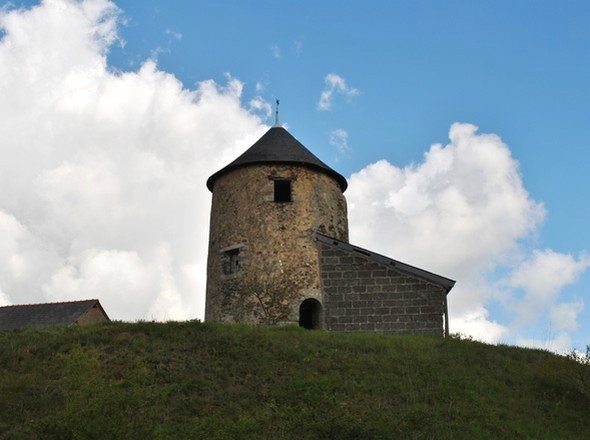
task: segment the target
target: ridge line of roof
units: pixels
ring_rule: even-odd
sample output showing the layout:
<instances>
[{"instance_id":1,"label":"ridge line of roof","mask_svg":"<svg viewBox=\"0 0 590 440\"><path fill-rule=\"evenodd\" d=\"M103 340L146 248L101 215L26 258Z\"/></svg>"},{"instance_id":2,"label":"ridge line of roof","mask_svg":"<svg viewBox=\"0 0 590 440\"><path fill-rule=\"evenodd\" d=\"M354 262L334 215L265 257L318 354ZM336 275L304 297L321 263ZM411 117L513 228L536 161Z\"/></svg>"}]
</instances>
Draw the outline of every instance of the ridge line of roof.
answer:
<instances>
[{"instance_id":1,"label":"ridge line of roof","mask_svg":"<svg viewBox=\"0 0 590 440\"><path fill-rule=\"evenodd\" d=\"M379 263L390 265L399 270L419 277L439 285L444 288L448 292L455 286L456 281L440 275L402 262L351 244L325 235L320 233L316 233L316 239L321 242L328 245L340 248L346 251L362 255Z\"/></svg>"},{"instance_id":2,"label":"ridge line of roof","mask_svg":"<svg viewBox=\"0 0 590 440\"><path fill-rule=\"evenodd\" d=\"M61 301L53 302L39 303L17 304L2 306L0 306L0 308L23 307L29 307L49 305L70 304L89 302L99 302L99 300L97 299L88 299L84 300Z\"/></svg>"}]
</instances>

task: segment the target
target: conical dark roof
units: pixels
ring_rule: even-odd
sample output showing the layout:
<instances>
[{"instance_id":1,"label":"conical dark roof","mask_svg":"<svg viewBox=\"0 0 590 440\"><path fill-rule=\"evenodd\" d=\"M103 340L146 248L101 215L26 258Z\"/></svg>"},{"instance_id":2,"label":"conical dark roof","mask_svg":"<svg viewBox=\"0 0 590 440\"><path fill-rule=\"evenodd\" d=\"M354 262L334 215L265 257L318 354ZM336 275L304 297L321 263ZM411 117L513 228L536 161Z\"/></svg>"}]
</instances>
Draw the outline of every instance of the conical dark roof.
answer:
<instances>
[{"instance_id":1,"label":"conical dark roof","mask_svg":"<svg viewBox=\"0 0 590 440\"><path fill-rule=\"evenodd\" d=\"M347 182L345 178L321 161L286 130L279 126L274 126L267 131L255 144L235 160L225 167L213 174L207 181L207 188L212 191L216 180L222 175L234 169L248 166L273 163L278 164L288 164L299 165L314 169L330 176L337 181L343 192L347 189Z\"/></svg>"}]
</instances>

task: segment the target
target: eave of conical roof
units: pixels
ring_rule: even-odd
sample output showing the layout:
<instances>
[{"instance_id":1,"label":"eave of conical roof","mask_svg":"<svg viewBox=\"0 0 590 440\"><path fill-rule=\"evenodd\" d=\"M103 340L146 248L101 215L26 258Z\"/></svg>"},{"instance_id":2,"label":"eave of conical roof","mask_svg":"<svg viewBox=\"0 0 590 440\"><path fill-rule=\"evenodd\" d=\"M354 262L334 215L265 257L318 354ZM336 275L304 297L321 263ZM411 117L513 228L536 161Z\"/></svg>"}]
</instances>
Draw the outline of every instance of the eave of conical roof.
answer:
<instances>
[{"instance_id":1,"label":"eave of conical roof","mask_svg":"<svg viewBox=\"0 0 590 440\"><path fill-rule=\"evenodd\" d=\"M232 170L243 167L264 164L277 164L298 165L314 169L318 171L326 174L335 179L344 193L347 187L347 182L345 178L320 160L296 139L285 129L279 126L274 126L267 131L254 145L228 165L210 176L207 182L208 189L212 191L216 180L221 176Z\"/></svg>"}]
</instances>

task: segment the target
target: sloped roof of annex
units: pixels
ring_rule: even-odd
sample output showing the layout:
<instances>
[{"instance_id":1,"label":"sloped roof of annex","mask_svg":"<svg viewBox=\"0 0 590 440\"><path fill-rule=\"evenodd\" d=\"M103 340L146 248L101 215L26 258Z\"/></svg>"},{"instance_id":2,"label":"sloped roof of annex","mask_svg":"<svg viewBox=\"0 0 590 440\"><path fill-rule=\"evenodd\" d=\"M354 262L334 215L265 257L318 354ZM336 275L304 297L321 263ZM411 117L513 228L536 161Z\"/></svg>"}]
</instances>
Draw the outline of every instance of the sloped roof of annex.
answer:
<instances>
[{"instance_id":1,"label":"sloped roof of annex","mask_svg":"<svg viewBox=\"0 0 590 440\"><path fill-rule=\"evenodd\" d=\"M456 282L453 280L445 277L393 259L362 248L343 241L338 240L316 232L316 237L317 241L342 250L349 253L354 256L360 256L384 265L392 267L403 273L417 277L442 287L447 293L452 289Z\"/></svg>"}]
</instances>

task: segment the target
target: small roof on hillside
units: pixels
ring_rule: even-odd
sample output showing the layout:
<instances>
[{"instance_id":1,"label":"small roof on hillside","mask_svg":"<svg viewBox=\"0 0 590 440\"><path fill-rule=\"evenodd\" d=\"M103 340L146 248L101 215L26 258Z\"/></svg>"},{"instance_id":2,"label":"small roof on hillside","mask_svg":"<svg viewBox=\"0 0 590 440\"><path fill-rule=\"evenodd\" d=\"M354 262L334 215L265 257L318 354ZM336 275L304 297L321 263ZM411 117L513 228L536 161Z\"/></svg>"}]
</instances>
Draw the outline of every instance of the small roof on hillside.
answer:
<instances>
[{"instance_id":1,"label":"small roof on hillside","mask_svg":"<svg viewBox=\"0 0 590 440\"><path fill-rule=\"evenodd\" d=\"M97 299L77 301L39 304L19 305L0 307L0 331L17 328L28 327L38 328L54 326L66 326L74 324L79 318L95 306L98 306L104 315L106 320L110 320Z\"/></svg>"},{"instance_id":2,"label":"small roof on hillside","mask_svg":"<svg viewBox=\"0 0 590 440\"><path fill-rule=\"evenodd\" d=\"M443 287L448 293L455 284L455 281L450 279L433 273L404 263L384 256L373 252L330 237L317 233L316 237L318 241L343 250L357 256L362 256L371 260L393 267L401 272L421 278L425 280Z\"/></svg>"},{"instance_id":3,"label":"small roof on hillside","mask_svg":"<svg viewBox=\"0 0 590 440\"><path fill-rule=\"evenodd\" d=\"M279 126L274 126L267 131L255 144L235 160L225 167L212 175L207 181L207 188L212 191L216 180L222 175L234 169L249 166L263 164L288 164L299 165L311 168L324 173L336 179L343 193L347 187L347 182L345 178L320 160L296 139L285 129Z\"/></svg>"}]
</instances>

